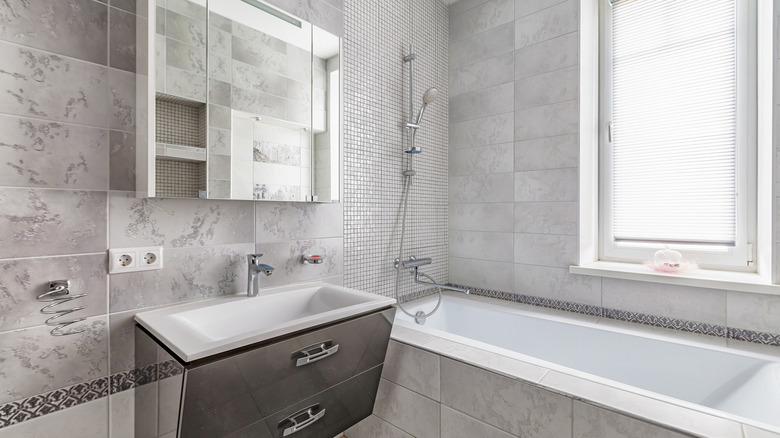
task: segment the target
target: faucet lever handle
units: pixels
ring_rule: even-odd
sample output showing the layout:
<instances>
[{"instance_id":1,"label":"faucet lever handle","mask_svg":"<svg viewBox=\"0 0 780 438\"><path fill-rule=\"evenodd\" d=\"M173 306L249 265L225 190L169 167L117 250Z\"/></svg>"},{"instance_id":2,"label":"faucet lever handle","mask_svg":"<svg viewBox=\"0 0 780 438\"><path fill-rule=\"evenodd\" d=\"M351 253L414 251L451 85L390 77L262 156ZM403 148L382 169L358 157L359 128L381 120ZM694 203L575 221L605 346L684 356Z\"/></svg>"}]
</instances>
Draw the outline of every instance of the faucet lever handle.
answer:
<instances>
[{"instance_id":1,"label":"faucet lever handle","mask_svg":"<svg viewBox=\"0 0 780 438\"><path fill-rule=\"evenodd\" d=\"M255 264L259 264L259 258L263 256L262 252L259 254L248 254L247 257L248 262L250 265Z\"/></svg>"}]
</instances>

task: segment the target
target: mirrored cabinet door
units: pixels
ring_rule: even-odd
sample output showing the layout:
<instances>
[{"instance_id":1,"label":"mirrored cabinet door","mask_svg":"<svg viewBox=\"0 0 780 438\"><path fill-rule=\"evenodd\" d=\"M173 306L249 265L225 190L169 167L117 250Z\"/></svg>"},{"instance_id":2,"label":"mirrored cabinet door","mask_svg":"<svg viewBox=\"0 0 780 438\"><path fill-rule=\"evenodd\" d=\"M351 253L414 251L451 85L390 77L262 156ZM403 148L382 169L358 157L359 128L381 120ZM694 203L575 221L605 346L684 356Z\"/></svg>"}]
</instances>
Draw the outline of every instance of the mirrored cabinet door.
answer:
<instances>
[{"instance_id":1,"label":"mirrored cabinet door","mask_svg":"<svg viewBox=\"0 0 780 438\"><path fill-rule=\"evenodd\" d=\"M335 202L339 200L341 169L341 39L259 0L158 0L150 15L156 23L151 51L155 56L148 68L148 76L141 75L139 91L146 93L149 126L140 126L139 139L148 136L145 149L139 140L138 168L138 196L224 199Z\"/></svg>"}]
</instances>

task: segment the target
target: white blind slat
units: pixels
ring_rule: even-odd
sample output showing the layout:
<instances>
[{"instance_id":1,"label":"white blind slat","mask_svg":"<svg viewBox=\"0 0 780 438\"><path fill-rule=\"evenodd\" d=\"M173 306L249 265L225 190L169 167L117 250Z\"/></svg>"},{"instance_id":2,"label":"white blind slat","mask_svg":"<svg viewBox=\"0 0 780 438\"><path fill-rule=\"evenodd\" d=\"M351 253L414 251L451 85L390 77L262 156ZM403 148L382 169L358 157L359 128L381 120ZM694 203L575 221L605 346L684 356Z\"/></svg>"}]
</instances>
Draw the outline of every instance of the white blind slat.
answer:
<instances>
[{"instance_id":1,"label":"white blind slat","mask_svg":"<svg viewBox=\"0 0 780 438\"><path fill-rule=\"evenodd\" d=\"M736 2L732 0L617 0L612 5L612 208L613 234L616 241L655 241L711 243L733 245L736 240L737 129Z\"/></svg>"}]
</instances>

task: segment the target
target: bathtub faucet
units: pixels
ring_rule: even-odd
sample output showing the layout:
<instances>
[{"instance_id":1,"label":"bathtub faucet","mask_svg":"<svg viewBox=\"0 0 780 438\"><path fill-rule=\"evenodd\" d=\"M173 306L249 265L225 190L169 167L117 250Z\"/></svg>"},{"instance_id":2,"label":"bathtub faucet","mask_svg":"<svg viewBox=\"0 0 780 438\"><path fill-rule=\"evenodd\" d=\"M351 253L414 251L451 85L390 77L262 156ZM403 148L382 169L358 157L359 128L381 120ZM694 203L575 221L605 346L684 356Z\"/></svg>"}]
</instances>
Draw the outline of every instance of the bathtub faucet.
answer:
<instances>
[{"instance_id":1,"label":"bathtub faucet","mask_svg":"<svg viewBox=\"0 0 780 438\"><path fill-rule=\"evenodd\" d=\"M414 279L416 283L429 285L431 286L438 287L442 289L449 290L470 294L470 289L457 286L440 284L433 281L426 281L421 279L420 277L425 275L418 272L419 267L414 267Z\"/></svg>"}]
</instances>

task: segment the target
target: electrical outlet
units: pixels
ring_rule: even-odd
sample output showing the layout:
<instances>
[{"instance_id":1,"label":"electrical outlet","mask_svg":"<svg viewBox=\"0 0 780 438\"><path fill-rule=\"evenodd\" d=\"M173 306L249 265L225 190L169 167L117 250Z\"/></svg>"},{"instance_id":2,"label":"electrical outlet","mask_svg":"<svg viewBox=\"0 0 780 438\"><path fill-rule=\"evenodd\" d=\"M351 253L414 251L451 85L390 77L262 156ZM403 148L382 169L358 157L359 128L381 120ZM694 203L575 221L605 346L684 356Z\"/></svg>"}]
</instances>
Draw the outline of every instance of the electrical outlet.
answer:
<instances>
[{"instance_id":1,"label":"electrical outlet","mask_svg":"<svg viewBox=\"0 0 780 438\"><path fill-rule=\"evenodd\" d=\"M109 250L109 274L163 269L163 247L139 247L137 248L118 248Z\"/></svg>"}]
</instances>

